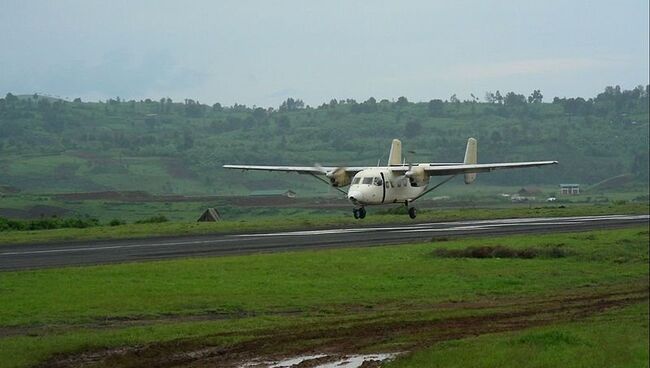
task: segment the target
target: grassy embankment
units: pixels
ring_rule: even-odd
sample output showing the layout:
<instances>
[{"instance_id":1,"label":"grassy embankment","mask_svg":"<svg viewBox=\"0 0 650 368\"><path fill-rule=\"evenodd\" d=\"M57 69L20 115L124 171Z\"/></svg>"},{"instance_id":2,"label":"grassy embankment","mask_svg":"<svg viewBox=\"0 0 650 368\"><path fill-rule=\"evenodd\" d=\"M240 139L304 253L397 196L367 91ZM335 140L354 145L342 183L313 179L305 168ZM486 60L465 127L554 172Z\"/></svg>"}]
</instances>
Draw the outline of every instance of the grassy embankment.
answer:
<instances>
[{"instance_id":1,"label":"grassy embankment","mask_svg":"<svg viewBox=\"0 0 650 368\"><path fill-rule=\"evenodd\" d=\"M290 354L317 349L356 349L362 351L415 351L434 346L394 363L399 366L419 366L449 352L450 357L440 361L452 364L463 356L474 357L474 366L495 366L511 353L519 363L545 363L568 361L577 366L582 354L590 355L590 366L637 365L647 361L648 227L636 227L627 229L564 234L481 238L383 247L180 260L0 273L0 366L21 367L51 359L56 353L73 354L92 350L100 367L124 364L149 365L173 355L191 361L193 352L221 349L214 359L227 359L229 351L256 354ZM528 249L533 258L450 258L436 256L436 249L463 249L481 246L498 246L514 250ZM512 330L516 332L438 344L437 342ZM116 355L102 349L137 345ZM524 360L527 353L539 353L539 360ZM597 314L609 308L610 313L599 318ZM547 327L530 331L524 329L542 325Z\"/></svg>"},{"instance_id":2,"label":"grassy embankment","mask_svg":"<svg viewBox=\"0 0 650 368\"><path fill-rule=\"evenodd\" d=\"M410 220L406 214L369 214L365 220L354 220L351 215L345 216L310 216L302 217L286 216L260 217L253 220L225 221L214 223L174 222L147 224L129 224L117 226L100 226L80 229L72 228L31 231L12 231L0 232L0 244L89 240L136 238L158 236L191 235L201 234L247 232L312 228L323 228L339 226L351 226L422 222L435 222L477 219L515 218L519 217L574 216L617 214L647 214L649 210L647 203L628 203L615 205L575 205L557 206L505 208L474 208L431 210L420 210L416 220Z\"/></svg>"}]
</instances>

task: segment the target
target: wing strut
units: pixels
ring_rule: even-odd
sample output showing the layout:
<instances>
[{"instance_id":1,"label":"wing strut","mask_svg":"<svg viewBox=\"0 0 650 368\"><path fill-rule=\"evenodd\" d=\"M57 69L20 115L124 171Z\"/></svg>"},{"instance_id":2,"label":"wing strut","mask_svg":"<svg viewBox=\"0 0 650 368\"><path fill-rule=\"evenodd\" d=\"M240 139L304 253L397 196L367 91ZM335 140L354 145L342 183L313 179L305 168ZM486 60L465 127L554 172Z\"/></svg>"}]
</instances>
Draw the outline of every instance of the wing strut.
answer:
<instances>
[{"instance_id":1,"label":"wing strut","mask_svg":"<svg viewBox=\"0 0 650 368\"><path fill-rule=\"evenodd\" d=\"M327 184L327 185L332 187L344 194L347 195L347 193L339 188L337 187L332 186L328 181L320 177L315 174L311 173L309 173L309 175Z\"/></svg>"},{"instance_id":2,"label":"wing strut","mask_svg":"<svg viewBox=\"0 0 650 368\"><path fill-rule=\"evenodd\" d=\"M422 193L413 199L408 202L412 202L416 200L430 192L444 184L456 177L456 175L452 175L439 183L438 184Z\"/></svg>"}]
</instances>

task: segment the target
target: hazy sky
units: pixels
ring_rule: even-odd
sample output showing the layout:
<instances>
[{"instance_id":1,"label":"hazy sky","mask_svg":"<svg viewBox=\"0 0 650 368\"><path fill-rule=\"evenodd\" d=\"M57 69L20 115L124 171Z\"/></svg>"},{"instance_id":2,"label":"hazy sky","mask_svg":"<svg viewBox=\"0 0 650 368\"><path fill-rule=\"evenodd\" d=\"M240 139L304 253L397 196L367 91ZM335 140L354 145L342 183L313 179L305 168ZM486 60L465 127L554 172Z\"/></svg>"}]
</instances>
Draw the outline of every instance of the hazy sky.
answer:
<instances>
[{"instance_id":1,"label":"hazy sky","mask_svg":"<svg viewBox=\"0 0 650 368\"><path fill-rule=\"evenodd\" d=\"M171 97L176 100L191 98L207 103L277 106L288 97L298 97L315 106L332 98L393 99L403 95L416 102L455 95L464 100L472 93L482 99L488 90L514 91L528 95L534 89L541 89L547 100L555 96L594 96L607 85L620 84L624 89L648 83L649 53L648 0L590 1L329 1L59 1L0 0L0 94L46 93L63 97L95 100L118 96L124 99Z\"/></svg>"}]
</instances>

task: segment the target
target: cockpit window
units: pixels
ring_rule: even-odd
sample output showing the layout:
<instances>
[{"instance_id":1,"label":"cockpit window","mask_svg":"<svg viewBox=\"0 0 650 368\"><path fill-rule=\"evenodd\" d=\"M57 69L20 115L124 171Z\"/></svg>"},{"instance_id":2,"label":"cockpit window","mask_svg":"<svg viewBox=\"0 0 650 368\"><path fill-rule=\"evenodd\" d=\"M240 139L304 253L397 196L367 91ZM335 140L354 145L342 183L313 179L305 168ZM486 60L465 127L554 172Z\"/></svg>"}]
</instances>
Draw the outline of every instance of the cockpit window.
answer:
<instances>
[{"instance_id":1,"label":"cockpit window","mask_svg":"<svg viewBox=\"0 0 650 368\"><path fill-rule=\"evenodd\" d=\"M362 180L362 184L372 184L373 180L373 178L371 177L364 177Z\"/></svg>"},{"instance_id":2,"label":"cockpit window","mask_svg":"<svg viewBox=\"0 0 650 368\"><path fill-rule=\"evenodd\" d=\"M352 182L353 186L355 184L359 184L359 183L361 179L362 178L357 177L353 179Z\"/></svg>"},{"instance_id":3,"label":"cockpit window","mask_svg":"<svg viewBox=\"0 0 650 368\"><path fill-rule=\"evenodd\" d=\"M382 182L381 178L377 177L374 177L373 180L373 184L376 186L382 186L383 182Z\"/></svg>"}]
</instances>

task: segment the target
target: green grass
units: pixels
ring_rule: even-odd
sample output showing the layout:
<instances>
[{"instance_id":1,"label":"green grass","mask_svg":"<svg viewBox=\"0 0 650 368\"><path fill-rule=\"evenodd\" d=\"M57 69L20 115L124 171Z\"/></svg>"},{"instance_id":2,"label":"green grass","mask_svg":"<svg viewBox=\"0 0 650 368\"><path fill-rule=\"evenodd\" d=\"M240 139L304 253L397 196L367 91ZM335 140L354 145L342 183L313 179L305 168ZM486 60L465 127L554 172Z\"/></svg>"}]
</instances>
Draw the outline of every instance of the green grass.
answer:
<instances>
[{"instance_id":1,"label":"green grass","mask_svg":"<svg viewBox=\"0 0 650 368\"><path fill-rule=\"evenodd\" d=\"M315 252L295 252L231 257L190 259L87 267L73 267L45 270L0 273L0 284L3 302L0 311L0 325L38 324L89 320L120 316L154 316L167 313L191 314L204 312L263 311L320 308L335 304L350 303L354 304L383 303L406 300L416 303L466 299L482 295L508 295L547 292L585 286L636 280L648 274L648 233L641 228L624 230L554 235L483 238L422 244L334 250ZM451 259L434 257L431 252L439 247L454 248L477 245L498 245L516 248L560 246L572 255L562 259Z\"/></svg>"},{"instance_id":2,"label":"green grass","mask_svg":"<svg viewBox=\"0 0 650 368\"><path fill-rule=\"evenodd\" d=\"M431 348L400 358L386 366L386 368L413 368L418 367L429 368L442 367L449 368L514 367L563 367L567 368L580 367L598 368L625 367L648 367L648 318L648 303L641 303L624 309L611 311L584 321L550 326L514 333L491 335L440 343Z\"/></svg>"},{"instance_id":3,"label":"green grass","mask_svg":"<svg viewBox=\"0 0 650 368\"><path fill-rule=\"evenodd\" d=\"M164 261L0 273L0 366L21 367L37 363L56 353L193 338L213 344L228 344L249 339L264 328L300 328L308 324L324 325L353 323L356 319L407 320L416 317L430 320L452 315L478 315L489 312L491 308L471 309L456 308L444 309L426 307L438 303L454 303L515 298L553 297L569 292L585 293L591 290L618 288L621 284L647 288L648 266L648 232L646 226L626 229L562 234L481 238L390 246ZM436 257L433 253L438 248L459 249L480 245L503 246L517 249L561 247L567 252L564 258L506 259L456 259ZM621 317L620 330L602 334L596 329L569 334L597 344L628 328L638 335L638 323ZM513 337L527 342L511 348L518 354L529 345L552 346L543 333L538 337L532 332L529 338ZM495 347L510 350L508 339ZM620 319L615 316L608 320L614 325ZM14 333L3 337L3 329ZM494 359L503 358L507 353L500 353ZM470 352L480 352L483 347L478 347ZM221 320L221 312L230 317ZM615 354L611 349L602 354Z\"/></svg>"},{"instance_id":4,"label":"green grass","mask_svg":"<svg viewBox=\"0 0 650 368\"><path fill-rule=\"evenodd\" d=\"M395 215L371 213L384 210L370 208L368 217L362 221L354 220L350 213L336 215L314 213L310 210L294 210L286 209L280 210L268 209L269 213L264 217L264 209L259 209L259 217L249 220L227 220L215 223L173 222L158 224L131 224L113 227L105 226L80 229L59 229L35 231L22 231L0 232L0 246L6 244L105 239L114 239L199 234L246 232L274 230L285 230L309 228L323 228L339 226L352 226L375 225L391 223L414 223L404 214ZM486 208L444 209L438 210L422 210L418 212L417 222L434 222L476 219L494 219L498 218L576 216L615 214L647 214L649 209L647 204L628 203L617 205L569 205L564 208L557 206L530 207ZM166 214L165 210L159 214Z\"/></svg>"}]
</instances>

